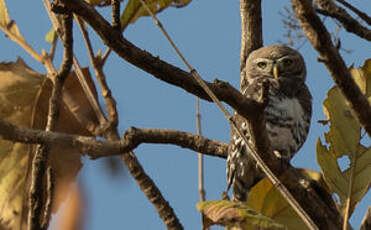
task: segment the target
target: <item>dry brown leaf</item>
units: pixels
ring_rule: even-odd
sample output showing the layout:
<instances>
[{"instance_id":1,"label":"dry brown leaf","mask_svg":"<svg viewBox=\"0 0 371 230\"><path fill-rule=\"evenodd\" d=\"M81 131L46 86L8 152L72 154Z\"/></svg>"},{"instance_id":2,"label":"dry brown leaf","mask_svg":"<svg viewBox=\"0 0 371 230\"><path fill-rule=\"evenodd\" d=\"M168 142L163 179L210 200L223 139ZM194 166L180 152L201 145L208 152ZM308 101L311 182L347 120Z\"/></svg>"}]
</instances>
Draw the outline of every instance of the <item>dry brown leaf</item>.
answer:
<instances>
[{"instance_id":1,"label":"dry brown leaf","mask_svg":"<svg viewBox=\"0 0 371 230\"><path fill-rule=\"evenodd\" d=\"M34 71L30 68L19 58L16 63L0 63L0 118L9 122L15 125L42 129L45 127L48 108L48 103L51 92L51 82L43 75ZM27 191L27 184L30 167L31 157L33 153L33 145L15 143L8 141L0 140L0 225L6 226L12 229L17 226L22 226L25 221L25 199ZM82 135L92 135L84 126L87 124L98 126L97 119L75 75L71 74L66 81L66 88L63 92L69 94L70 101L64 99L56 129L57 131ZM64 146L52 146L50 152L50 161L54 171L56 183L56 191L54 199L54 211L59 206L60 202L64 199L65 195L60 188L73 181L82 165L80 161L80 153L73 149L69 149ZM88 120L82 125L76 118ZM66 107L66 101L73 104ZM72 111L67 108L74 108Z\"/></svg>"}]
</instances>

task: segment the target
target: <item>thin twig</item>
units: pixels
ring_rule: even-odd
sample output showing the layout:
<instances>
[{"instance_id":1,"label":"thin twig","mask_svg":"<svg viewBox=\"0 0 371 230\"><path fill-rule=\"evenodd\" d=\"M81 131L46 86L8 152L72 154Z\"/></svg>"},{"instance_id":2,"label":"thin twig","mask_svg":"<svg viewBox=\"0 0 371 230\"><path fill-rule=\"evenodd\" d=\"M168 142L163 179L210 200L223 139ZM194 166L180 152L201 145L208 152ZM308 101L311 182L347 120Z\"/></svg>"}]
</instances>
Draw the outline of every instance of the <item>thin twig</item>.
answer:
<instances>
[{"instance_id":1,"label":"thin twig","mask_svg":"<svg viewBox=\"0 0 371 230\"><path fill-rule=\"evenodd\" d=\"M48 55L50 58L52 62L54 59L56 49L58 38L58 36L53 36L53 40L51 44L50 50ZM55 31L54 32L55 34Z\"/></svg>"},{"instance_id":2,"label":"thin twig","mask_svg":"<svg viewBox=\"0 0 371 230\"><path fill-rule=\"evenodd\" d=\"M49 145L38 145L32 162L31 175L31 183L29 195L28 230L37 230L42 229L42 223L48 223L50 219L39 219L42 214L43 202L53 199L50 197L43 198L43 194L44 191L43 180L47 166ZM55 128L59 113L59 106L62 100L61 99L63 83L68 75L72 66L73 49L72 48L73 41L72 30L72 14L62 15L63 21L62 25L64 38L62 42L64 46L64 55L62 64L60 70L53 80L53 85L52 94L49 101L49 109L47 123L45 130L50 131ZM53 195L52 191L45 193L48 195ZM50 218L50 214L43 217Z\"/></svg>"},{"instance_id":3,"label":"thin twig","mask_svg":"<svg viewBox=\"0 0 371 230\"><path fill-rule=\"evenodd\" d=\"M8 37L15 42L20 46L29 54L36 60L40 63L42 63L44 62L43 57L39 54L21 37L20 37L12 32L9 27L4 26L0 24L0 28L6 35Z\"/></svg>"},{"instance_id":4,"label":"thin twig","mask_svg":"<svg viewBox=\"0 0 371 230\"><path fill-rule=\"evenodd\" d=\"M291 194L286 188L273 173L270 169L261 158L254 147L250 143L247 138L236 124L233 118L221 103L219 99L216 96L206 84L193 67L189 64L185 58L181 53L164 28L157 18L150 9L146 3L142 0L139 0L143 6L151 16L155 22L159 27L166 37L171 45L182 60L190 71L195 79L200 85L207 93L217 105L223 113L232 126L242 139L247 147L250 149L249 153L252 153L251 156L257 163L259 167L266 175L289 203L296 212L303 220L307 226L311 229L319 229L309 216ZM263 95L268 93L266 89Z\"/></svg>"},{"instance_id":5,"label":"thin twig","mask_svg":"<svg viewBox=\"0 0 371 230\"><path fill-rule=\"evenodd\" d=\"M198 182L199 196L200 202L205 201L205 197L204 180L204 172L203 155L202 153L198 153ZM197 134L202 137L201 120L200 105L200 101L199 97L196 97L196 126Z\"/></svg>"},{"instance_id":6,"label":"thin twig","mask_svg":"<svg viewBox=\"0 0 371 230\"><path fill-rule=\"evenodd\" d=\"M102 95L105 100L105 104L108 112L108 124L104 124L105 128L116 128L118 124L118 113L116 107L116 102L112 95L111 91L107 84L105 75L103 71L102 59L96 58L94 57L94 53L88 33L82 21L79 17L75 15L75 20L77 21L84 38L87 49L89 56L90 61L93 68L99 84L101 87Z\"/></svg>"}]
</instances>

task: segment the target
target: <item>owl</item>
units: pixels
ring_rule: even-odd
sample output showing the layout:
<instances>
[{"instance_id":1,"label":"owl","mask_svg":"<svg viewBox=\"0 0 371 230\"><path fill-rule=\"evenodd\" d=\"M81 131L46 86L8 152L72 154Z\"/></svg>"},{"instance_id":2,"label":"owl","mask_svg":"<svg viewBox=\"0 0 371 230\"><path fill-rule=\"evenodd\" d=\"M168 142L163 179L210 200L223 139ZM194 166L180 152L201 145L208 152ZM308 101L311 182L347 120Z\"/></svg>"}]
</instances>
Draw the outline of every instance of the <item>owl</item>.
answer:
<instances>
[{"instance_id":1,"label":"owl","mask_svg":"<svg viewBox=\"0 0 371 230\"><path fill-rule=\"evenodd\" d=\"M245 80L246 84L242 86L241 90L244 96L257 100L259 98L263 82L268 82L270 86L268 94L269 102L264 111L265 119L265 125L269 140L274 153L277 159L287 166L290 160L301 147L306 139L309 129L312 112L312 97L305 83L306 77L306 69L303 57L297 51L285 46L276 45L272 46L263 47L252 52L249 56L246 62L246 76ZM228 188L231 186L233 190L233 201L246 201L250 189L260 180L264 177L264 173L258 168L255 161L250 157L249 150L237 133L232 130L231 137L231 143L228 155L226 168ZM247 139L250 140L249 129L249 124L243 117L235 113L234 118L238 127L240 127Z\"/></svg>"}]
</instances>

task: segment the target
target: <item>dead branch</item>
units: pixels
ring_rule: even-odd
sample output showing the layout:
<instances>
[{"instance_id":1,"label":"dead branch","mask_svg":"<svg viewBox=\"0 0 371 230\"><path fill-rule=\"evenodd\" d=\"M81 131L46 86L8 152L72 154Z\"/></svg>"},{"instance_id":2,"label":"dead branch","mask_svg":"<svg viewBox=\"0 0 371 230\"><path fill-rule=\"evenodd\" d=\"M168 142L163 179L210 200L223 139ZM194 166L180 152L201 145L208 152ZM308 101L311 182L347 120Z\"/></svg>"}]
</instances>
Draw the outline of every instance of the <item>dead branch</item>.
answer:
<instances>
[{"instance_id":1,"label":"dead branch","mask_svg":"<svg viewBox=\"0 0 371 230\"><path fill-rule=\"evenodd\" d=\"M211 156L226 158L227 154L228 144L226 143L213 140L197 135L181 131L166 129L141 129L132 127L132 128L125 132L124 137L119 141L99 141L92 137L75 135L56 132L47 131L15 126L5 121L0 120L0 135L1 139L30 144L41 144L63 146L67 146L79 150L79 152L88 154L91 158L97 158L116 155L120 155L120 151L131 151L141 144L145 143L160 144L172 144Z\"/></svg>"},{"instance_id":2,"label":"dead branch","mask_svg":"<svg viewBox=\"0 0 371 230\"><path fill-rule=\"evenodd\" d=\"M336 47L332 44L330 35L321 21L314 11L310 2L305 0L291 0L293 8L306 36L311 43L313 47L317 50L320 55L320 59L323 60L334 81L339 87L344 95L351 104L352 109L354 110L360 122L365 129L369 136L371 136L371 107L368 101L353 80L348 69L345 64Z\"/></svg>"},{"instance_id":3,"label":"dead branch","mask_svg":"<svg viewBox=\"0 0 371 230\"><path fill-rule=\"evenodd\" d=\"M322 9L322 11L319 11L320 13L330 17L334 18L340 22L347 31L353 33L366 40L371 41L371 30L363 26L355 19L347 13L347 11L340 7L335 4L334 1L330 0L317 0L315 1Z\"/></svg>"},{"instance_id":4,"label":"dead branch","mask_svg":"<svg viewBox=\"0 0 371 230\"><path fill-rule=\"evenodd\" d=\"M363 20L368 24L371 25L371 17L369 16L368 15L357 8L353 6L344 0L335 0L340 3L352 11L356 14Z\"/></svg>"}]
</instances>

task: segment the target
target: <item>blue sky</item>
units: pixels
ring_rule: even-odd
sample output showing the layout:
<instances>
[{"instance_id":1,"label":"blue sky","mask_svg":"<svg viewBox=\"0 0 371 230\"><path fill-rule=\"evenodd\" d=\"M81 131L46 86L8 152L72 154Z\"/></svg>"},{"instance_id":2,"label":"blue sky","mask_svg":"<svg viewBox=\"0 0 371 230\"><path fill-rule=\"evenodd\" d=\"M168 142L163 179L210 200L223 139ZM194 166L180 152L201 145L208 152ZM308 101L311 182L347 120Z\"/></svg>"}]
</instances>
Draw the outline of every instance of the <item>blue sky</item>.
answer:
<instances>
[{"instance_id":1,"label":"blue sky","mask_svg":"<svg viewBox=\"0 0 371 230\"><path fill-rule=\"evenodd\" d=\"M215 78L230 82L235 87L239 87L240 22L239 1L205 1L194 1L184 8L167 10L158 16L184 55L205 80L211 81ZM195 133L195 97L180 89L169 85L156 79L112 54L105 67L108 82L118 103L120 122L119 128L122 133L131 126L147 128L165 128L176 129ZM83 158L84 166L79 175L79 180L83 185L87 207L85 229L93 230L104 229L164 229L165 227L150 203L127 173L114 178L105 170L104 160L91 160ZM173 208L186 229L201 229L200 216L195 207L198 200L197 175L197 154L191 151L168 145L140 145L135 152L147 173L151 176ZM322 103L329 88L333 86L333 82L322 63L317 62L318 55L308 42L300 51L306 60L308 72L307 82L313 95L313 106L314 112L308 140L292 162L297 167L319 170L315 155L315 143L326 129L315 121L325 118L322 111ZM51 25L40 1L11 1L7 1L10 14L18 25L22 34L38 52L49 49L49 44L44 41L44 35L50 30ZM133 43L170 63L185 69L183 65L161 33L150 18L141 18L135 24L128 27L125 36ZM229 142L229 124L215 105L207 102L201 102L202 129L204 136L225 142ZM284 30L278 13L290 1L263 1L264 45L272 45L283 39ZM208 200L220 199L222 191L226 188L224 160L205 156L205 182L206 196ZM354 51L349 54L342 53L346 63L359 66L366 57L370 58L370 44L342 30L340 34L343 47ZM35 70L45 72L44 68L5 36L0 36L0 61L14 61L19 55ZM75 53L82 65L87 65L89 61L84 44L77 26L75 25ZM352 225L357 228L371 200L371 196L369 192L356 210L351 220ZM370 5L360 0L354 0L353 5L362 6L365 12L371 12ZM92 33L95 51L104 47L99 39ZM59 52L57 59L57 67L62 59ZM109 9L102 9L105 16L109 15ZM327 25L333 25L330 20L326 20Z\"/></svg>"}]
</instances>

